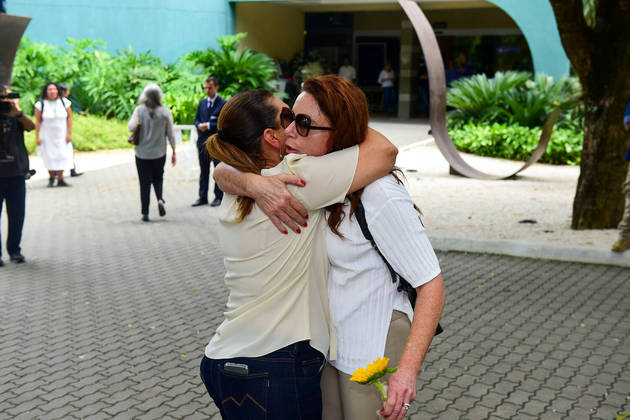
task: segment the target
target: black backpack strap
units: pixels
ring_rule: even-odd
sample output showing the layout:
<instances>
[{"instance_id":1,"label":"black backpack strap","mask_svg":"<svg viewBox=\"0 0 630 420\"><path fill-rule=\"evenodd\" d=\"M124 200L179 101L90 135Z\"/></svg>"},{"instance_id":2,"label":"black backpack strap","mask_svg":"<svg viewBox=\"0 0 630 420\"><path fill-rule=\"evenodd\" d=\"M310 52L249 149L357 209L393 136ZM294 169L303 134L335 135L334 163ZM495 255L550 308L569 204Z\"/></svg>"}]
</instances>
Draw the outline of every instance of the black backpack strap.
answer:
<instances>
[{"instance_id":1,"label":"black backpack strap","mask_svg":"<svg viewBox=\"0 0 630 420\"><path fill-rule=\"evenodd\" d=\"M354 213L361 230L365 239L369 241L372 247L379 255L389 270L393 283L398 283L397 289L399 292L404 291L407 295L414 311L417 298L417 291L413 286L395 271L391 265L378 248L368 227L364 208L360 199L359 200ZM435 335L442 333L443 329L438 322Z\"/></svg>"},{"instance_id":2,"label":"black backpack strap","mask_svg":"<svg viewBox=\"0 0 630 420\"><path fill-rule=\"evenodd\" d=\"M393 283L397 283L400 277L380 251L373 238L368 228L364 209L360 200L355 210L355 215L360 227L364 237L369 241L372 247L379 255L382 259L386 265L390 273ZM398 290L400 291L400 285Z\"/></svg>"}]
</instances>

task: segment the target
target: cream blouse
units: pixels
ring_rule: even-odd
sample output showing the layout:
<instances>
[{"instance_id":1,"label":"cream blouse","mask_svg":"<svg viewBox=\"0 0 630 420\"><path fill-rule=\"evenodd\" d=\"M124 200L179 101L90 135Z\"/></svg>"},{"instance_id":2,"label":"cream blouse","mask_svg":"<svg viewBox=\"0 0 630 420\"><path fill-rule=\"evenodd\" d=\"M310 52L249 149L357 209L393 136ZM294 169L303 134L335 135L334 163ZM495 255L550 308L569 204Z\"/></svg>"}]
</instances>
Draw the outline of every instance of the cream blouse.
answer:
<instances>
[{"instance_id":1,"label":"cream blouse","mask_svg":"<svg viewBox=\"0 0 630 420\"><path fill-rule=\"evenodd\" d=\"M207 358L220 359L239 357L259 357L298 341L309 340L312 347L327 355L330 347L330 357L336 354L327 294L327 280L329 267L326 245L326 221L323 208L330 204L343 202L353 179L358 159L358 145L354 147L319 157L290 154L277 166L263 171L262 175L275 175L281 173L295 174L306 181L306 187L290 186L291 193L301 201L309 212L308 226L299 234L290 231L287 236L280 233L265 214L255 205L251 213L241 222L237 222L237 196L226 194L220 208L218 234L224 255L225 281L229 294L224 319L204 351Z\"/></svg>"}]
</instances>

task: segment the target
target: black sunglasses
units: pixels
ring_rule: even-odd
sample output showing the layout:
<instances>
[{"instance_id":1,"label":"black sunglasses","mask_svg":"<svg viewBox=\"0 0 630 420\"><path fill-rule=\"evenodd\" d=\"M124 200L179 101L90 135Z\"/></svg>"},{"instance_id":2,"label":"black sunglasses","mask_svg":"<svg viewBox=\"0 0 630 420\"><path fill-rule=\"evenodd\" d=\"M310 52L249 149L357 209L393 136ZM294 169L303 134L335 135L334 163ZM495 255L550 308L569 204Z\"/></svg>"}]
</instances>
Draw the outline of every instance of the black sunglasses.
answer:
<instances>
[{"instance_id":1,"label":"black sunglasses","mask_svg":"<svg viewBox=\"0 0 630 420\"><path fill-rule=\"evenodd\" d=\"M310 130L333 130L333 127L326 127L312 126L310 117L304 114L294 114L294 112L285 106L281 111L280 118L282 128L286 129L294 120L297 133L301 136L304 137L308 136Z\"/></svg>"}]
</instances>

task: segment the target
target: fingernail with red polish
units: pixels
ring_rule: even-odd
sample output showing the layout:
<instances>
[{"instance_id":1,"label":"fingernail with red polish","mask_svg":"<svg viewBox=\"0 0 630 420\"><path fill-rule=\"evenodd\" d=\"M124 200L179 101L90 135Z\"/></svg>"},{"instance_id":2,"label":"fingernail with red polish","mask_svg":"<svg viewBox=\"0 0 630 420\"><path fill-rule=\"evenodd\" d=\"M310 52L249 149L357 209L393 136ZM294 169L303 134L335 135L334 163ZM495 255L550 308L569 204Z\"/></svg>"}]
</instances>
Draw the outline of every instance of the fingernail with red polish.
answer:
<instances>
[{"instance_id":1,"label":"fingernail with red polish","mask_svg":"<svg viewBox=\"0 0 630 420\"><path fill-rule=\"evenodd\" d=\"M308 213L305 217L307 220L309 217Z\"/></svg>"},{"instance_id":2,"label":"fingernail with red polish","mask_svg":"<svg viewBox=\"0 0 630 420\"><path fill-rule=\"evenodd\" d=\"M285 229L283 233L286 235L288 234L288 231L286 230Z\"/></svg>"},{"instance_id":3,"label":"fingernail with red polish","mask_svg":"<svg viewBox=\"0 0 630 420\"><path fill-rule=\"evenodd\" d=\"M300 228L297 228L296 232L299 234L300 232L301 234L301 232Z\"/></svg>"},{"instance_id":4,"label":"fingernail with red polish","mask_svg":"<svg viewBox=\"0 0 630 420\"><path fill-rule=\"evenodd\" d=\"M306 222L303 224L303 227L307 227L308 226Z\"/></svg>"},{"instance_id":5,"label":"fingernail with red polish","mask_svg":"<svg viewBox=\"0 0 630 420\"><path fill-rule=\"evenodd\" d=\"M300 180L301 183L304 187L306 184L307 183L303 180Z\"/></svg>"}]
</instances>

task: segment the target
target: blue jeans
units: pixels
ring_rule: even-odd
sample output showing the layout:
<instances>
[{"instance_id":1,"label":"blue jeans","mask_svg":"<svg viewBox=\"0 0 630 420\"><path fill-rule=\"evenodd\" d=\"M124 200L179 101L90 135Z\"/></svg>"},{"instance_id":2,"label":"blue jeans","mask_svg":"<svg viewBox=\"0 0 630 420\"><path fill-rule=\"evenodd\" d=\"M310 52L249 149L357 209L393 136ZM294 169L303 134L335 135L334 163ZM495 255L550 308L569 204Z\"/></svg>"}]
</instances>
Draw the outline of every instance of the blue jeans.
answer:
<instances>
[{"instance_id":1,"label":"blue jeans","mask_svg":"<svg viewBox=\"0 0 630 420\"><path fill-rule=\"evenodd\" d=\"M0 178L0 215L2 212L3 202L6 202L8 221L7 250L10 255L15 255L21 253L20 245L25 217L25 211L26 189L24 176L12 177ZM0 256L2 255L0 246Z\"/></svg>"},{"instance_id":2,"label":"blue jeans","mask_svg":"<svg viewBox=\"0 0 630 420\"><path fill-rule=\"evenodd\" d=\"M306 340L288 346L263 356L252 358L242 357L227 359L210 359L204 356L201 362L201 378L210 395L219 409L224 420L255 420L259 419L280 420L321 420L322 412L322 401L320 383L325 357L318 351L312 348ZM229 362L247 365L249 370L247 374L231 373L225 369L225 362Z\"/></svg>"},{"instance_id":3,"label":"blue jeans","mask_svg":"<svg viewBox=\"0 0 630 420\"><path fill-rule=\"evenodd\" d=\"M383 111L388 112L397 113L397 105L395 87L383 87Z\"/></svg>"}]
</instances>

